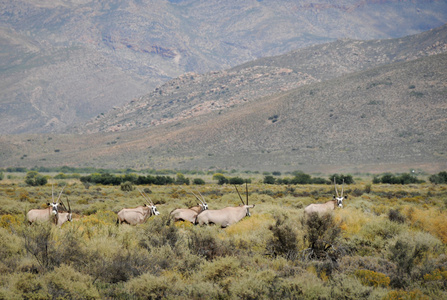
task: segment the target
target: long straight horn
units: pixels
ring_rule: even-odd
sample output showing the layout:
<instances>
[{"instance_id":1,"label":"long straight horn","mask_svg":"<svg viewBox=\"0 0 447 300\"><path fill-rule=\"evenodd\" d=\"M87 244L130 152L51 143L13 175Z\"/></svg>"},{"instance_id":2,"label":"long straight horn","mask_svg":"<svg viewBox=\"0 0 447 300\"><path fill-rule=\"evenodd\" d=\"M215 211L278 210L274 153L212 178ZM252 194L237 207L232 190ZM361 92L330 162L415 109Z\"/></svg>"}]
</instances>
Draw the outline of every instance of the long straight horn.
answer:
<instances>
[{"instance_id":1,"label":"long straight horn","mask_svg":"<svg viewBox=\"0 0 447 300\"><path fill-rule=\"evenodd\" d=\"M202 200L203 204L206 204L205 198L203 196L200 192L200 191L197 190L197 191L201 197L203 201Z\"/></svg>"},{"instance_id":2,"label":"long straight horn","mask_svg":"<svg viewBox=\"0 0 447 300\"><path fill-rule=\"evenodd\" d=\"M69 209L68 208L69 213L71 213L71 209L68 197L66 197L67 203L68 203L68 207Z\"/></svg>"},{"instance_id":3,"label":"long straight horn","mask_svg":"<svg viewBox=\"0 0 447 300\"><path fill-rule=\"evenodd\" d=\"M246 181L246 205L248 205L248 186Z\"/></svg>"},{"instance_id":4,"label":"long straight horn","mask_svg":"<svg viewBox=\"0 0 447 300\"><path fill-rule=\"evenodd\" d=\"M56 202L59 201L63 191L65 189L66 185L62 188L62 189L60 193Z\"/></svg>"},{"instance_id":5,"label":"long straight horn","mask_svg":"<svg viewBox=\"0 0 447 300\"><path fill-rule=\"evenodd\" d=\"M334 185L337 197L339 197L339 195L336 184L336 179L334 176Z\"/></svg>"},{"instance_id":6,"label":"long straight horn","mask_svg":"<svg viewBox=\"0 0 447 300\"><path fill-rule=\"evenodd\" d=\"M246 204L244 203L240 194L238 190L236 185L234 185L238 194L241 201L244 206Z\"/></svg>"},{"instance_id":7,"label":"long straight horn","mask_svg":"<svg viewBox=\"0 0 447 300\"><path fill-rule=\"evenodd\" d=\"M64 210L68 210L67 209L65 205L62 200L61 198L60 201L61 206Z\"/></svg>"},{"instance_id":8,"label":"long straight horn","mask_svg":"<svg viewBox=\"0 0 447 300\"><path fill-rule=\"evenodd\" d=\"M140 193L145 201L152 206L153 206L153 204L149 197L142 192L139 188L137 188Z\"/></svg>"},{"instance_id":9,"label":"long straight horn","mask_svg":"<svg viewBox=\"0 0 447 300\"><path fill-rule=\"evenodd\" d=\"M198 200L203 204L201 205L204 205L203 201L193 192L191 192L196 198Z\"/></svg>"},{"instance_id":10,"label":"long straight horn","mask_svg":"<svg viewBox=\"0 0 447 300\"><path fill-rule=\"evenodd\" d=\"M200 198L193 192L191 190L191 192L196 198L198 200L202 203L203 206L204 204ZM188 193L182 186L181 188L187 193Z\"/></svg>"},{"instance_id":11,"label":"long straight horn","mask_svg":"<svg viewBox=\"0 0 447 300\"><path fill-rule=\"evenodd\" d=\"M153 206L154 206L154 204L150 197L143 192L143 193L147 198L150 202L150 205Z\"/></svg>"},{"instance_id":12,"label":"long straight horn","mask_svg":"<svg viewBox=\"0 0 447 300\"><path fill-rule=\"evenodd\" d=\"M341 197L343 197L344 183L344 179L343 177L343 182L342 186Z\"/></svg>"},{"instance_id":13,"label":"long straight horn","mask_svg":"<svg viewBox=\"0 0 447 300\"><path fill-rule=\"evenodd\" d=\"M55 203L54 200L54 182L52 185L52 202Z\"/></svg>"}]
</instances>

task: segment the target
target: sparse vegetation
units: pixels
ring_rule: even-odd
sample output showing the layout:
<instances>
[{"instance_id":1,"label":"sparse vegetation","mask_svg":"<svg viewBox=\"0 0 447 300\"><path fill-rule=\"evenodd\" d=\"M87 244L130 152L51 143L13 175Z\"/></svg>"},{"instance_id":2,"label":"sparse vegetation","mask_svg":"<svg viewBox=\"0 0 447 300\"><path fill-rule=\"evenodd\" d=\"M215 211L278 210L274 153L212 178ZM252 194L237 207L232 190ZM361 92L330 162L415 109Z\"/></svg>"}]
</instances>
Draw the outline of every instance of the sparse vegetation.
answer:
<instances>
[{"instance_id":1,"label":"sparse vegetation","mask_svg":"<svg viewBox=\"0 0 447 300\"><path fill-rule=\"evenodd\" d=\"M165 185L136 185L150 195L162 215L149 218L145 224L136 226L116 225L116 214L122 207L135 207L143 201L137 189L122 191L121 186L97 184L86 190L79 179L56 180L56 184L68 184L63 193L69 196L75 219L59 228L46 224L27 225L23 222L26 209L42 207L51 197L52 185L28 186L2 181L0 185L1 216L0 221L0 297L5 298L86 298L90 299L119 298L244 298L251 299L290 298L313 299L320 297L330 298L395 299L401 297L432 298L441 299L447 296L445 283L447 271L447 211L444 203L446 195L446 184L417 183L406 185L374 184L368 193L357 193L353 196L355 190L364 191L369 182L357 177L355 182L345 186L345 192L350 195L343 209L338 209L332 214L303 219L303 208L309 204L332 198L333 186L325 184L271 185L255 182L249 185L250 202L257 205L251 211L252 215L225 229L216 226L200 227L184 222L172 223L168 213L174 208L187 206L195 202L194 197L175 184ZM206 198L211 208L239 205L240 199L232 186L206 183L194 187ZM24 182L21 177L14 182ZM261 183L263 175L258 173Z\"/></svg>"}]
</instances>

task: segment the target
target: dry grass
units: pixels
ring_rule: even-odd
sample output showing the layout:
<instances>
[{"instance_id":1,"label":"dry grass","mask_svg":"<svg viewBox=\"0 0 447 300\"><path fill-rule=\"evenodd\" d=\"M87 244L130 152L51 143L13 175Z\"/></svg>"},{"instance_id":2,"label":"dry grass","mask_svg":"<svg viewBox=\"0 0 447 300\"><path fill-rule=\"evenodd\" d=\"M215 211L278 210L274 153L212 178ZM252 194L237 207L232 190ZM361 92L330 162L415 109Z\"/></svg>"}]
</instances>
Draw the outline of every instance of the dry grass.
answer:
<instances>
[{"instance_id":1,"label":"dry grass","mask_svg":"<svg viewBox=\"0 0 447 300\"><path fill-rule=\"evenodd\" d=\"M283 186L270 186L256 183L249 185L250 201L257 206L249 211L253 215L224 230L215 226L199 227L185 222L170 224L167 216L173 208L196 202L193 196L183 192L176 186L151 186L150 198L161 203L157 206L162 215L150 218L143 226L115 225L116 212L123 207L141 204L142 199L136 191L124 192L117 187L105 186L93 186L88 189L78 182L73 182L66 188L76 216L73 222L64 224L62 228L50 227L47 251L36 249L39 258L50 255L46 267L39 265L35 255L23 250L24 236L45 232L46 228L24 225L24 212L28 209L42 206L51 196L51 185L37 188L1 183L0 188L0 200L3 206L0 221L0 267L1 273L0 296L7 299L17 295L27 297L27 291L32 288L42 299L60 296L69 298L80 292L86 298L145 298L149 297L174 298L184 297L195 298L286 298L295 297L307 299L350 296L356 298L377 299L386 296L390 299L401 297L429 297L444 298L447 294L443 280L447 268L445 229L447 217L445 206L445 185L434 186L426 184L406 186L373 185L370 193L358 193L352 197L353 190L364 190L364 183L345 187L349 196L344 208L334 211L335 224L339 224L342 234L334 246L339 252L336 266L327 260L315 261L301 261L301 255L285 257L268 255L267 247L274 234L270 229L279 220L295 233L298 253L305 249L303 236L307 234L302 225L303 208L311 203L328 201L332 192L331 186L295 186L292 194ZM390 260L390 254L397 241L408 242L408 249L422 249L420 255L412 262L410 275L404 283L407 291L405 295L388 280L396 274L396 262ZM207 185L198 188L211 207L216 209L231 205L239 205L240 201L232 186ZM392 208L404 215L404 224L389 219L388 212ZM36 198L36 203L29 202L29 198Z\"/></svg>"}]
</instances>

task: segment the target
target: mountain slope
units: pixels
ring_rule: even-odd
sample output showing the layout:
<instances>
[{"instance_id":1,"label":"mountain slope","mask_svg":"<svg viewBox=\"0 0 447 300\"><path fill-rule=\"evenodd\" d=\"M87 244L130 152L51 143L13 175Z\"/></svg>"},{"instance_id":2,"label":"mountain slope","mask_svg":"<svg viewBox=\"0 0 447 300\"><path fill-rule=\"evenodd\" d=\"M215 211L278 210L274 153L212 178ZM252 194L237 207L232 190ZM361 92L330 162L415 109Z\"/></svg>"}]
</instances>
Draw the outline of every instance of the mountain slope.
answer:
<instances>
[{"instance_id":1,"label":"mountain slope","mask_svg":"<svg viewBox=\"0 0 447 300\"><path fill-rule=\"evenodd\" d=\"M186 74L169 82L158 88L148 95L137 98L121 108L117 108L92 120L84 126L77 127L77 132L119 131L160 125L175 122L240 105L262 97L293 89L305 85L323 81L346 74L370 68L395 62L406 61L447 51L447 24L439 28L420 34L397 39L363 41L353 40L342 40L326 44L309 47L293 51L283 55L259 59L225 71L205 73L200 75L192 73Z\"/></svg>"},{"instance_id":2,"label":"mountain slope","mask_svg":"<svg viewBox=\"0 0 447 300\"><path fill-rule=\"evenodd\" d=\"M406 171L410 168L421 168L426 171L444 170L447 166L447 101L447 54L439 54L407 62L396 63L305 86L230 108L181 121L149 128L115 133L102 133L87 135L20 136L1 137L1 146L4 150L2 164L32 166L39 164L114 167L197 169L220 168L246 170L296 170L328 172L377 171Z\"/></svg>"},{"instance_id":3,"label":"mountain slope","mask_svg":"<svg viewBox=\"0 0 447 300\"><path fill-rule=\"evenodd\" d=\"M328 1L303 0L298 2L290 0L273 1L208 1L190 0L176 1L154 0L100 0L55 1L45 0L0 0L0 77L1 81L0 108L3 124L9 124L0 128L0 133L47 132L56 132L106 112L152 90L163 83L188 72L203 73L213 70L223 70L257 58L285 53L291 50L340 38L365 39L398 37L423 31L439 26L447 21L447 2L434 0L402 1L348 0L338 4Z\"/></svg>"}]
</instances>

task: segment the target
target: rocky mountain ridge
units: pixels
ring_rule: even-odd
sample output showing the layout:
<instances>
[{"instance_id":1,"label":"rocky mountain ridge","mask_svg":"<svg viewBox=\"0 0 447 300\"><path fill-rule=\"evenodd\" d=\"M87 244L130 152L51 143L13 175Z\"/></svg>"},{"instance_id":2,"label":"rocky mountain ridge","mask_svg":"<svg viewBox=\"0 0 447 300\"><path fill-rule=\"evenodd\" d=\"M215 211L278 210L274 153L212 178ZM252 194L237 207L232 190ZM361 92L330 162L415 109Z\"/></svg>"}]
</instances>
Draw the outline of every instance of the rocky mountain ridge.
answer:
<instances>
[{"instance_id":1,"label":"rocky mountain ridge","mask_svg":"<svg viewBox=\"0 0 447 300\"><path fill-rule=\"evenodd\" d=\"M180 121L215 111L222 110L284 91L291 90L304 85L315 83L345 75L350 73L397 62L408 61L423 57L442 53L447 51L447 24L439 28L420 34L397 39L363 41L353 40L340 40L335 42L299 49L280 56L262 58L228 70L201 74L189 73L172 80L156 89L151 93L133 100L122 108L116 108L110 112L99 116L82 127L77 128L78 133L88 132L111 131L124 131L137 128L143 128Z\"/></svg>"},{"instance_id":2,"label":"rocky mountain ridge","mask_svg":"<svg viewBox=\"0 0 447 300\"><path fill-rule=\"evenodd\" d=\"M434 0L402 1L368 1L348 0L336 5L327 0L279 1L206 1L192 0L176 1L154 0L55 0L0 0L0 114L2 134L16 134L30 132L60 132L70 126L84 122L151 91L172 79L187 73L203 74L215 70L225 70L257 58L282 54L292 50L341 38L362 39L393 38L421 32L439 26L447 21L447 2Z\"/></svg>"}]
</instances>

